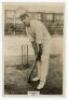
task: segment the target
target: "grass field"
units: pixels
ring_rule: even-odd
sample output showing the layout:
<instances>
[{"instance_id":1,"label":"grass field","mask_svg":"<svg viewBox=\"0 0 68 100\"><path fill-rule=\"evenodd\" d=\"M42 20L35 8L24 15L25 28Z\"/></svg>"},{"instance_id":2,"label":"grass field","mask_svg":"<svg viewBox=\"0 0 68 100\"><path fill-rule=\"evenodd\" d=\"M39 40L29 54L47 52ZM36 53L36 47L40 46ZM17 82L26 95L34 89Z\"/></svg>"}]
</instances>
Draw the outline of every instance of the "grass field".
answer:
<instances>
[{"instance_id":1,"label":"grass field","mask_svg":"<svg viewBox=\"0 0 68 100\"><path fill-rule=\"evenodd\" d=\"M31 69L31 67L26 68L22 67L24 68L20 70L20 69L18 68L22 66L5 66L5 88L4 86L5 90L5 94L27 94L29 90L30 91L34 91L37 89L35 89L38 84L38 82L32 83L28 83L28 77L30 73ZM49 71L47 79L47 82L44 88L45 89L43 89L39 92L42 94L62 94L63 90L62 92L63 84L62 85L63 81L63 78L62 80L63 76L63 68L61 55L57 55L55 56L51 56L50 59L49 67ZM35 70L33 75L36 74L36 68Z\"/></svg>"}]
</instances>

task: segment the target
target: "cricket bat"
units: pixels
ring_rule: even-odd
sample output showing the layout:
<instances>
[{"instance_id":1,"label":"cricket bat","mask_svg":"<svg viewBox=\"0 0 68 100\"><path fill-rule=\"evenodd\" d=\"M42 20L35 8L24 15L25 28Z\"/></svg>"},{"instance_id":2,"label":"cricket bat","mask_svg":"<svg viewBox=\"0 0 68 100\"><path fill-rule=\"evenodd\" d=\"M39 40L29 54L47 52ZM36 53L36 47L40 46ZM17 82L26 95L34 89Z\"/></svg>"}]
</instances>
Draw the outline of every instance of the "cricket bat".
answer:
<instances>
[{"instance_id":1,"label":"cricket bat","mask_svg":"<svg viewBox=\"0 0 68 100\"><path fill-rule=\"evenodd\" d=\"M31 80L31 76L33 73L33 71L36 66L36 60L37 56L36 55L33 65L32 63L32 68L30 72L30 74L28 78L28 79L29 84Z\"/></svg>"}]
</instances>

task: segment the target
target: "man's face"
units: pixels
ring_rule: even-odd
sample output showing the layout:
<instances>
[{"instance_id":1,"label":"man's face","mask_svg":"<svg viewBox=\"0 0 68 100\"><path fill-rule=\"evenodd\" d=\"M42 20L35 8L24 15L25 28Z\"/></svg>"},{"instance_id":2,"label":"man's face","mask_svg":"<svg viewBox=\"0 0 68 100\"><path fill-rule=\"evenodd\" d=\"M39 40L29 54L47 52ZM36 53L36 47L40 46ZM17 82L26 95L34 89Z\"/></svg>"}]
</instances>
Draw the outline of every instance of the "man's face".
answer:
<instances>
[{"instance_id":1,"label":"man's face","mask_svg":"<svg viewBox=\"0 0 68 100\"><path fill-rule=\"evenodd\" d=\"M25 25L29 25L30 24L29 17L27 15L24 20L23 18L23 22Z\"/></svg>"}]
</instances>

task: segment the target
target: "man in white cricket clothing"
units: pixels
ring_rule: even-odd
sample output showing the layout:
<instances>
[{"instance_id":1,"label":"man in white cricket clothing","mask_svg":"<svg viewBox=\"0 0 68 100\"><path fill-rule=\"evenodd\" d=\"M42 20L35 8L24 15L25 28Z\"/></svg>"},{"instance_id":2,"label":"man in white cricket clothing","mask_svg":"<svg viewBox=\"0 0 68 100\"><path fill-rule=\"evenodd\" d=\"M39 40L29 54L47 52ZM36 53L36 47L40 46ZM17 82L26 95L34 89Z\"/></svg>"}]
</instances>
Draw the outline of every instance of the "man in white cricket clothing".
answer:
<instances>
[{"instance_id":1,"label":"man in white cricket clothing","mask_svg":"<svg viewBox=\"0 0 68 100\"><path fill-rule=\"evenodd\" d=\"M40 81L37 87L38 90L42 89L46 83L47 73L48 75L49 63L50 50L51 46L51 38L50 34L44 24L39 20L35 19L31 19L27 13L25 13L20 16L21 21L23 21L26 26L26 30L31 42L32 43L36 43L37 47L37 57L36 62L37 72L37 76L36 77L32 79L32 81L36 81L40 80Z\"/></svg>"}]
</instances>

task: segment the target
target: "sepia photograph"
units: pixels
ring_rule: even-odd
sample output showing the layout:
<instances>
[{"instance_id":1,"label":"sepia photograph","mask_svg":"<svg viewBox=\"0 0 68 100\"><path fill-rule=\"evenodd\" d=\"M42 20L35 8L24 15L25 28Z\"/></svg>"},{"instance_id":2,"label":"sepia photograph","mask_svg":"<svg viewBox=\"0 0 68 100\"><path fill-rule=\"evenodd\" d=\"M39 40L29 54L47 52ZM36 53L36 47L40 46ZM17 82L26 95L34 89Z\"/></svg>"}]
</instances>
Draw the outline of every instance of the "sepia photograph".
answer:
<instances>
[{"instance_id":1,"label":"sepia photograph","mask_svg":"<svg viewBox=\"0 0 68 100\"><path fill-rule=\"evenodd\" d=\"M54 3L56 2L52 3L23 3L25 2L13 3L6 2L4 3L3 4L3 14L4 20L3 18L4 32L3 42L4 54L4 94L7 95L63 95L63 54L64 50L63 52L64 26L64 3L58 3L60 2Z\"/></svg>"}]
</instances>

